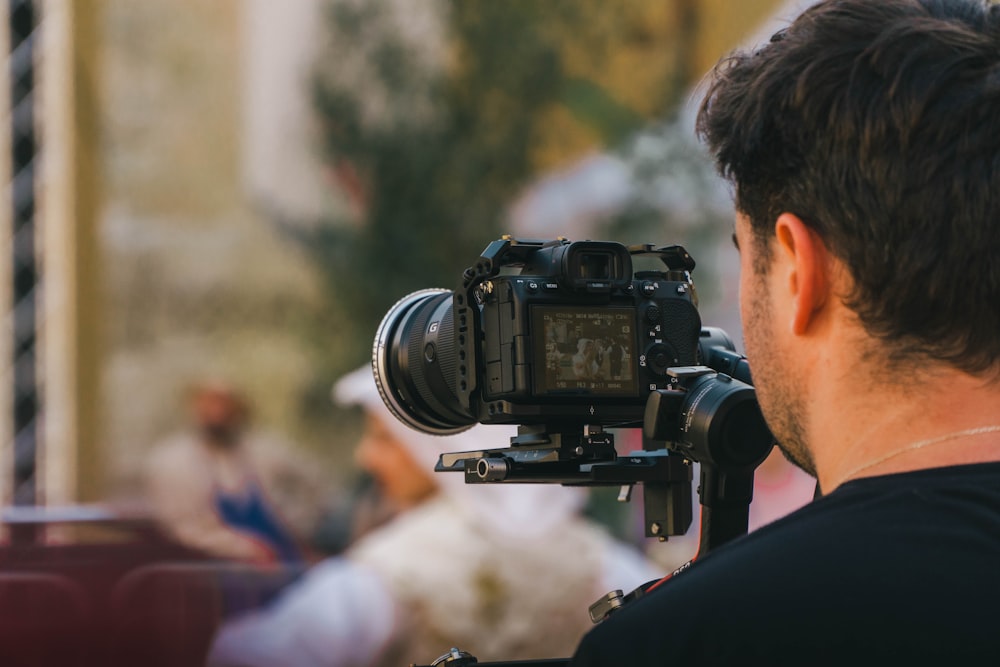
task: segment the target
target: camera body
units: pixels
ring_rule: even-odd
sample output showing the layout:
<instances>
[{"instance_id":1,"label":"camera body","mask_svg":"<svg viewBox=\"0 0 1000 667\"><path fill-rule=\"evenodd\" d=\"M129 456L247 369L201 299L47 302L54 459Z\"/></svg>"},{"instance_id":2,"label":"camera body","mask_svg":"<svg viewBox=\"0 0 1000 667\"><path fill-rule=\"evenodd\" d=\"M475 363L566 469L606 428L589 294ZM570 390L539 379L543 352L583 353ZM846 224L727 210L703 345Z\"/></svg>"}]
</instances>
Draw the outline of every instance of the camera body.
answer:
<instances>
[{"instance_id":1,"label":"camera body","mask_svg":"<svg viewBox=\"0 0 1000 667\"><path fill-rule=\"evenodd\" d=\"M460 343L460 356L471 363L458 365L459 400L482 423L623 425L641 421L649 392L670 386L666 368L696 364L701 324L690 274L695 262L680 246L656 249L646 245L628 248L617 242L522 241L505 238L491 244L482 255L491 260L466 273L462 294L456 294L456 338ZM650 255L663 260L664 270L633 273L634 255Z\"/></svg>"},{"instance_id":2,"label":"camera body","mask_svg":"<svg viewBox=\"0 0 1000 667\"><path fill-rule=\"evenodd\" d=\"M698 364L701 324L691 272L695 262L681 246L626 245L614 242L553 240L524 240L505 237L490 243L474 265L465 270L458 290L421 290L403 298L389 310L376 333L373 354L375 376L383 399L395 416L415 429L434 434L456 433L476 423L493 424L545 425L552 432L581 430L585 426L641 426L649 393L677 385L677 379L666 372L668 368ZM654 269L633 272L633 258L654 262Z\"/></svg>"}]
</instances>

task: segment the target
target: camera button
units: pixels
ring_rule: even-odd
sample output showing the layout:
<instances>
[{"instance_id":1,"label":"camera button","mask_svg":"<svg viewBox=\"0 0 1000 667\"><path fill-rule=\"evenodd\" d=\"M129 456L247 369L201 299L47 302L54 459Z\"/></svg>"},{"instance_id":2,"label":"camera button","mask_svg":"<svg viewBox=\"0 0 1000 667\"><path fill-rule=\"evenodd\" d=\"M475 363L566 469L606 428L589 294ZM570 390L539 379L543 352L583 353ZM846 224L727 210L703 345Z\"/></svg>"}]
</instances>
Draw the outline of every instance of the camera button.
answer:
<instances>
[{"instance_id":1,"label":"camera button","mask_svg":"<svg viewBox=\"0 0 1000 667\"><path fill-rule=\"evenodd\" d=\"M661 312L659 308L654 305L650 305L645 311L645 319L651 324L659 324L661 317Z\"/></svg>"},{"instance_id":2,"label":"camera button","mask_svg":"<svg viewBox=\"0 0 1000 667\"><path fill-rule=\"evenodd\" d=\"M535 281L529 281L527 284L527 291L530 293L536 293L539 289L539 284Z\"/></svg>"},{"instance_id":3,"label":"camera button","mask_svg":"<svg viewBox=\"0 0 1000 667\"><path fill-rule=\"evenodd\" d=\"M656 283L649 281L644 281L641 286L642 294L648 297L654 295L656 291L657 287Z\"/></svg>"},{"instance_id":4,"label":"camera button","mask_svg":"<svg viewBox=\"0 0 1000 667\"><path fill-rule=\"evenodd\" d=\"M656 343L647 349L646 354L650 370L657 375L661 375L665 373L667 368L672 366L676 356L674 352L668 345L661 343Z\"/></svg>"}]
</instances>

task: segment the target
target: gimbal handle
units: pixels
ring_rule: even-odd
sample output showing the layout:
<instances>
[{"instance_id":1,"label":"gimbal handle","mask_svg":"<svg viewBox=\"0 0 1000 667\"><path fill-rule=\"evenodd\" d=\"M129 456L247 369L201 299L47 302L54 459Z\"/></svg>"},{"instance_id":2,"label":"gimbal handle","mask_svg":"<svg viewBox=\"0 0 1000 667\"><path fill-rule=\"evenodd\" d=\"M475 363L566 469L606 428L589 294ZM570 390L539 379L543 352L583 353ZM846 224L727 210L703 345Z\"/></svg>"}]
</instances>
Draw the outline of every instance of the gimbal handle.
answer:
<instances>
[{"instance_id":1,"label":"gimbal handle","mask_svg":"<svg viewBox=\"0 0 1000 667\"><path fill-rule=\"evenodd\" d=\"M696 559L702 557L712 550L748 532L749 508L752 499L754 474L753 469L732 471L720 468L714 465L702 463L701 468L700 499L701 505L700 536L699 549Z\"/></svg>"}]
</instances>

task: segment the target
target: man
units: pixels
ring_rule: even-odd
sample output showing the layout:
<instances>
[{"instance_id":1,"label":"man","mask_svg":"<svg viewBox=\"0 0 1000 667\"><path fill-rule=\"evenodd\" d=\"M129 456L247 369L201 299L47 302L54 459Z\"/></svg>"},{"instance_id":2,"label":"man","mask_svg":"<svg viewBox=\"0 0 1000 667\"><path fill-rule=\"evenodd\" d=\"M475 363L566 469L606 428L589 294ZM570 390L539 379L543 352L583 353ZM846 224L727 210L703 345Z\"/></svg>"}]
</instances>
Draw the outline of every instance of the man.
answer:
<instances>
[{"instance_id":1,"label":"man","mask_svg":"<svg viewBox=\"0 0 1000 667\"><path fill-rule=\"evenodd\" d=\"M763 411L785 455L819 480L824 496L804 508L709 555L598 625L578 647L573 666L641 665L995 664L1000 658L995 604L1000 595L1000 217L1000 6L979 0L828 0L818 3L756 52L736 55L718 66L699 115L699 129L734 188L738 213L734 236L741 253L741 304L746 345Z\"/></svg>"},{"instance_id":2,"label":"man","mask_svg":"<svg viewBox=\"0 0 1000 667\"><path fill-rule=\"evenodd\" d=\"M178 541L218 558L255 563L303 563L329 494L320 471L307 457L279 439L251 428L249 405L235 389L224 382L200 382L190 394L191 426L154 445L144 466L145 487L155 514Z\"/></svg>"},{"instance_id":3,"label":"man","mask_svg":"<svg viewBox=\"0 0 1000 667\"><path fill-rule=\"evenodd\" d=\"M334 394L338 403L362 407L366 426L354 455L359 466L372 476L396 512L391 520L365 533L340 557L327 559L311 570L270 607L227 624L216 639L208 663L214 667L391 667L413 663L428 664L455 645L485 661L566 656L591 624L586 609L599 596L616 588L631 589L657 576L656 569L637 552L617 542L581 516L582 490L550 485L466 485L462 474L432 472L439 453L506 444L514 428L483 425L446 438L410 430L392 415L380 397L369 365L338 380Z\"/></svg>"}]
</instances>

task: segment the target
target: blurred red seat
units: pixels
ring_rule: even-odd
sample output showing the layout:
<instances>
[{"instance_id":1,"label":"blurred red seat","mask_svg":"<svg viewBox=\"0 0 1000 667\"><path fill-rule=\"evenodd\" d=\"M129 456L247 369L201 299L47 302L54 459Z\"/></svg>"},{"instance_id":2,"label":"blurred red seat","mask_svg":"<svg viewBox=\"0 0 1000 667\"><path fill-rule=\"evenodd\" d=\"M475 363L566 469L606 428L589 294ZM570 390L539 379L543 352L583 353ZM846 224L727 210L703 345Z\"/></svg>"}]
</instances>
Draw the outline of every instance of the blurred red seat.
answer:
<instances>
[{"instance_id":1,"label":"blurred red seat","mask_svg":"<svg viewBox=\"0 0 1000 667\"><path fill-rule=\"evenodd\" d=\"M203 664L213 636L224 619L266 603L299 574L300 570L276 567L264 569L248 565L214 562L191 562L187 563L160 563L142 566L129 572L115 585L112 595L114 626L114 639L113 657L116 664L139 664L149 667L190 667Z\"/></svg>"},{"instance_id":2,"label":"blurred red seat","mask_svg":"<svg viewBox=\"0 0 1000 667\"><path fill-rule=\"evenodd\" d=\"M14 507L0 509L0 534L5 528L12 539L0 544L0 667L201 667L214 633L225 618L266 603L303 568L267 568L210 560L207 556L171 541L154 523L145 520L121 519L99 508ZM91 530L87 540L62 542L48 539L54 527Z\"/></svg>"},{"instance_id":3,"label":"blurred red seat","mask_svg":"<svg viewBox=\"0 0 1000 667\"><path fill-rule=\"evenodd\" d=\"M0 665L11 667L94 666L93 635L93 609L83 588L65 576L46 572L19 571L15 572L0 572Z\"/></svg>"}]
</instances>

